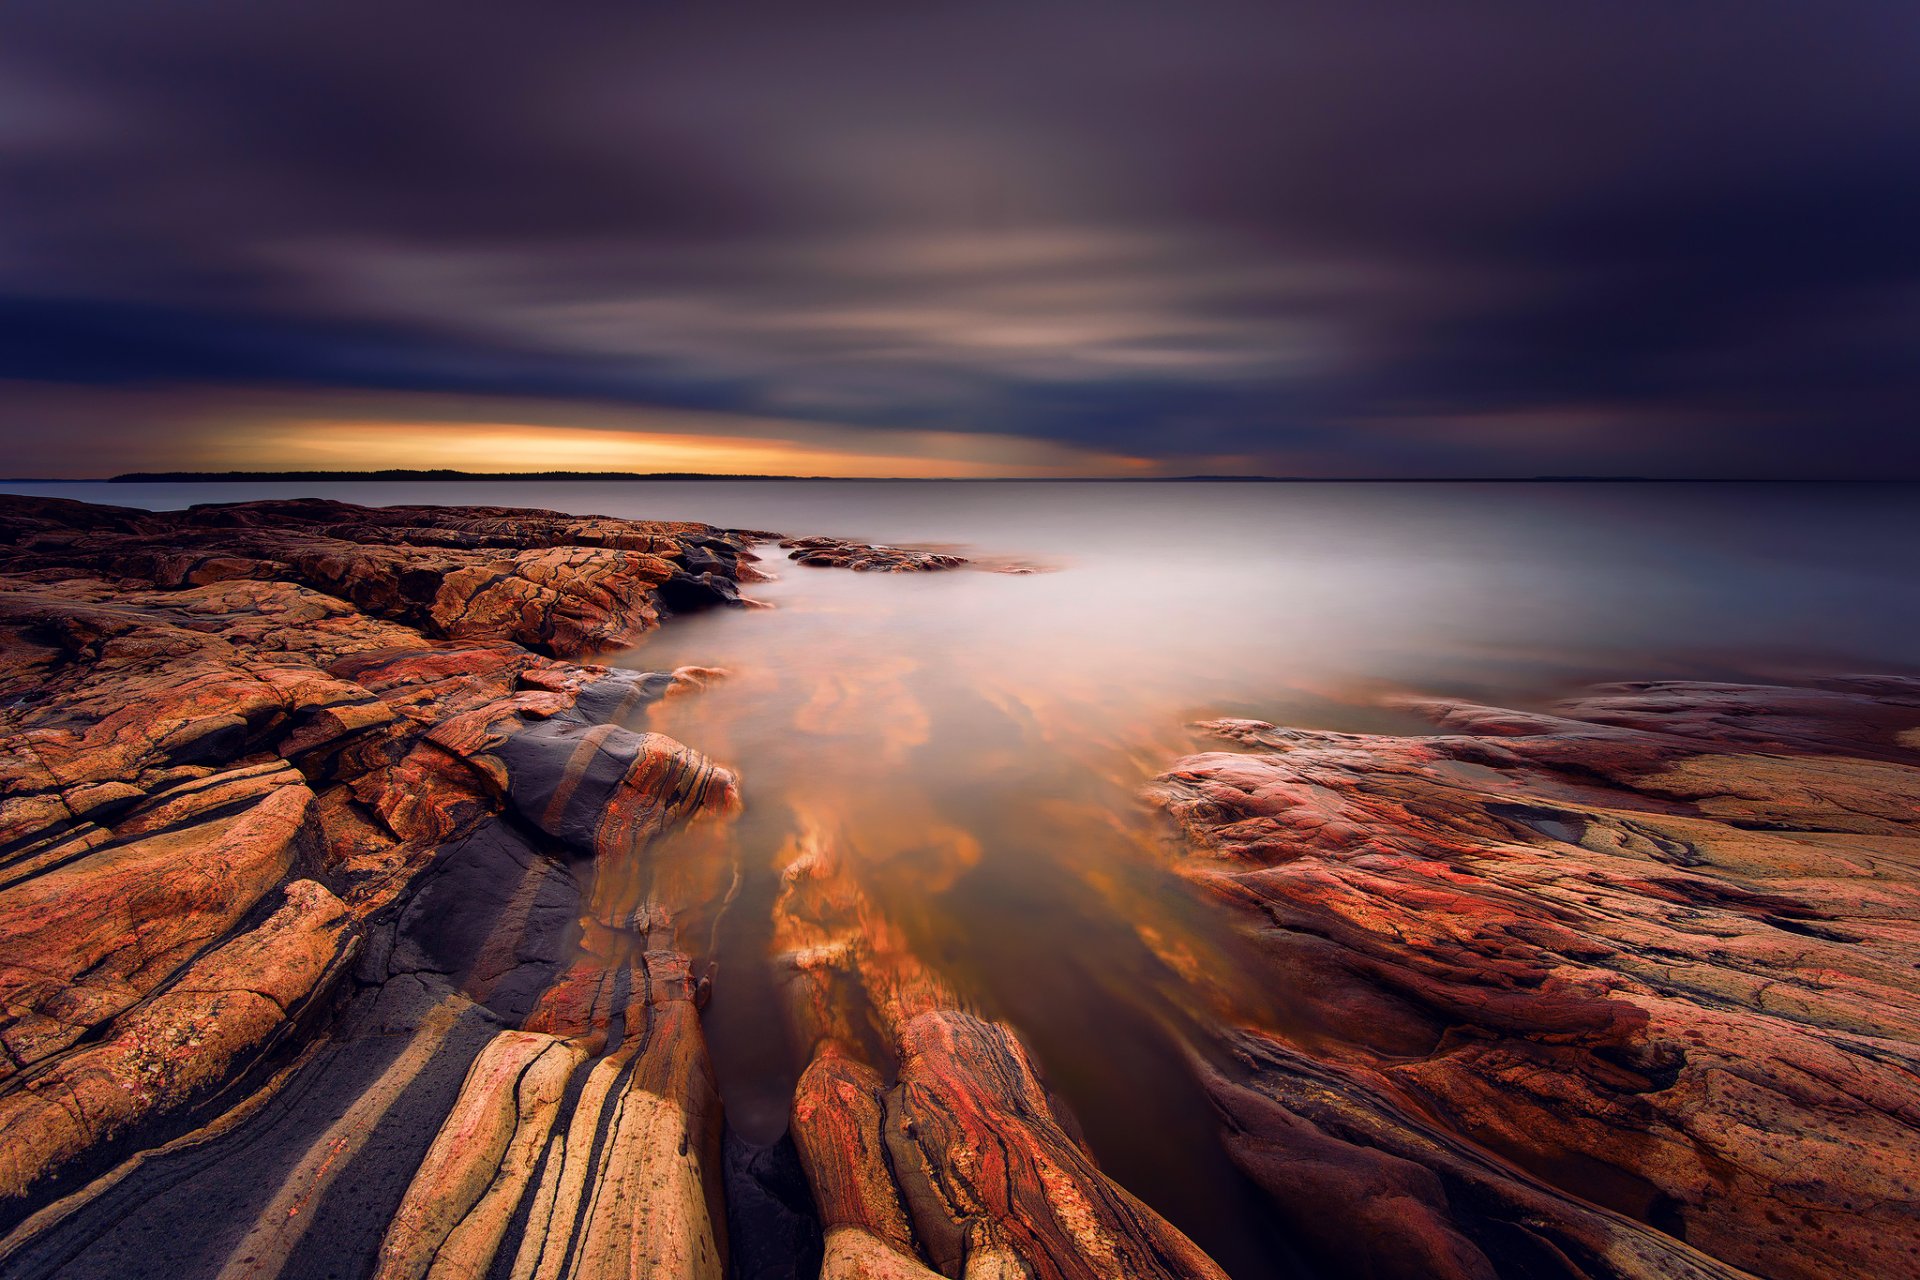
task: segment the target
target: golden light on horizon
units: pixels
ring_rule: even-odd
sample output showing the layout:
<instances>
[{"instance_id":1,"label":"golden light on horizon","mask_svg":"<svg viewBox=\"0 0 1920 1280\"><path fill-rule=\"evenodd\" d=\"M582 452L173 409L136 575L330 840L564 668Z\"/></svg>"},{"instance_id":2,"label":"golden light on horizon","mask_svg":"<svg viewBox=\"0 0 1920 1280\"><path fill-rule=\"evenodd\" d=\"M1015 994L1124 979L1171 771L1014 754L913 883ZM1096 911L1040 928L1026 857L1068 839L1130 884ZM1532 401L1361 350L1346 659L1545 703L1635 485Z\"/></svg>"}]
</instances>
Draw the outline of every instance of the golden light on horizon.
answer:
<instances>
[{"instance_id":1,"label":"golden light on horizon","mask_svg":"<svg viewBox=\"0 0 1920 1280\"><path fill-rule=\"evenodd\" d=\"M774 435L586 427L524 422L469 422L300 418L278 422L235 424L209 437L200 450L204 465L214 469L289 470L451 469L474 472L569 471L680 472L725 475L783 475L849 478L976 478L1151 475L1155 464L1144 459L1004 435L949 432L859 430L794 424L793 436L805 432L837 438L825 441Z\"/></svg>"}]
</instances>

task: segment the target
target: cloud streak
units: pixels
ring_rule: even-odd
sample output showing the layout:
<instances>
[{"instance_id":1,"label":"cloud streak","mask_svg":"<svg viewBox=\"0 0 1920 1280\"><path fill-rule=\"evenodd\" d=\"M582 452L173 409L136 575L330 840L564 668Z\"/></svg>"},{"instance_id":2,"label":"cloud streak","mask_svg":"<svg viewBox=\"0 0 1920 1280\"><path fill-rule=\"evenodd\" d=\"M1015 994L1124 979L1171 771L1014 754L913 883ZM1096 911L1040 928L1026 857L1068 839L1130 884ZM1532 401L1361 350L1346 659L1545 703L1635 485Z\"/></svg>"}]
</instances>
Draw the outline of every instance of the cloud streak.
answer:
<instances>
[{"instance_id":1,"label":"cloud streak","mask_svg":"<svg viewBox=\"0 0 1920 1280\"><path fill-rule=\"evenodd\" d=\"M103 445L149 467L233 430L234 393L387 396L439 420L593 423L578 430L683 432L671 415L727 415L852 430L876 457L915 456L889 440L933 433L1031 440L1054 461L1142 458L1154 469L1367 474L1920 474L1920 78L1920 18L1910 6L1491 4L864 7L583 5L485 20L467 6L338 4L296 12L235 3L53 5L23 0L0 25L0 374L36 412L71 425L62 442L16 437L14 470L97 471ZM153 430L114 418L137 401Z\"/></svg>"}]
</instances>

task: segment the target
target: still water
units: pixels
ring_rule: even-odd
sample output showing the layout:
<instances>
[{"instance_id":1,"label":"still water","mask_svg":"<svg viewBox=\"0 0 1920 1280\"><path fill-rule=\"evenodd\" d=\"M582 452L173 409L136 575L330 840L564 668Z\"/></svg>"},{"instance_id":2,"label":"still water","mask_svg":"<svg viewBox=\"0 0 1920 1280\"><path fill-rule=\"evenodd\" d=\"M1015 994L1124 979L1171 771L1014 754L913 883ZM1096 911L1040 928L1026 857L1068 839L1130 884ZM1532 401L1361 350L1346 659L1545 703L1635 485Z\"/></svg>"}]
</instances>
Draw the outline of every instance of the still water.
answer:
<instances>
[{"instance_id":1,"label":"still water","mask_svg":"<svg viewBox=\"0 0 1920 1280\"><path fill-rule=\"evenodd\" d=\"M1389 705L1395 692L1442 693L1531 707L1591 680L1920 670L1920 490L1895 486L1500 485L579 482L346 486L32 486L32 491L152 508L270 496L325 496L366 503L495 503L937 546L1038 565L1044 572L877 575L799 568L765 547L773 580L746 591L772 607L680 619L616 662L659 669L698 664L727 672L703 692L662 703L647 722L736 770L745 812L677 837L656 856L689 899L681 942L715 966L706 1024L732 1125L755 1141L778 1138L809 1045L795 1043L780 996L783 869L808 852L830 847L863 897L865 918L975 1010L1018 1027L1107 1171L1191 1234L1240 1280L1300 1274L1221 1148L1194 1066L1216 1054L1210 1030L1224 1020L1288 1029L1288 993L1265 981L1225 910L1201 899L1169 869L1177 854L1138 792L1152 775L1200 743L1183 726L1197 718L1236 714L1313 727L1420 732L1421 724Z\"/></svg>"}]
</instances>

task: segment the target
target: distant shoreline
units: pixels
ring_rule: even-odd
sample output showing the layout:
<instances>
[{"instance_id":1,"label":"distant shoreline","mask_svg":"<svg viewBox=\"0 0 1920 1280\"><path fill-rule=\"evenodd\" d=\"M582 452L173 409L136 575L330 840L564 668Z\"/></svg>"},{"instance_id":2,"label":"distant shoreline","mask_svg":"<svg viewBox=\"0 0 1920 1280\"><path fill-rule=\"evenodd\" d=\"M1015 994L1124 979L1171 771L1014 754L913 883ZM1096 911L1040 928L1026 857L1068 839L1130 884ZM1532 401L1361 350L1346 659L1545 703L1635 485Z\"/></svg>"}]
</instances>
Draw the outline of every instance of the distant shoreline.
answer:
<instances>
[{"instance_id":1,"label":"distant shoreline","mask_svg":"<svg viewBox=\"0 0 1920 1280\"><path fill-rule=\"evenodd\" d=\"M1372 484L1860 484L1915 483L1916 477L1841 477L1796 479L1779 477L1579 475L1423 477L1391 476L1255 476L1199 475L1156 477L849 477L753 474L594 472L571 471L489 472L384 469L329 471L130 472L107 477L0 477L0 483L67 484L92 483L341 483L530 482L793 482L858 484L947 483L1075 483L1163 484L1172 483Z\"/></svg>"}]
</instances>

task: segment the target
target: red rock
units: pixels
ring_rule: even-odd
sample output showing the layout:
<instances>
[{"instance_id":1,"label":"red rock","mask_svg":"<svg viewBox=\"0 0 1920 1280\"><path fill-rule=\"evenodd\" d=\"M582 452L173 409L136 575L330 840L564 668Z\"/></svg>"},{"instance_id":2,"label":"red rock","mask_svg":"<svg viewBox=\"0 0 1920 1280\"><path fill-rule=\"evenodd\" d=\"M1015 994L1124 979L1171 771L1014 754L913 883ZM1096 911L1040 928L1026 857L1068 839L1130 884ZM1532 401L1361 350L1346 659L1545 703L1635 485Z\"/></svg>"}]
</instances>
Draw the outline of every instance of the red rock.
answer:
<instances>
[{"instance_id":1,"label":"red rock","mask_svg":"<svg viewBox=\"0 0 1920 1280\"><path fill-rule=\"evenodd\" d=\"M620 673L569 660L751 581L751 533L537 512L257 502L152 514L22 498L0 506L0 1067L0 1260L98 1258L94 1241L228 1158L273 1169L216 1265L272 1270L349 1228L386 1275L721 1273L726 1266L719 1099L697 1012L710 975L696 955L731 887L733 774L635 720L646 704L718 673ZM1899 1274L1919 1242L1918 865L1920 683L1858 676L1791 689L1672 684L1608 687L1551 715L1429 701L1439 737L1359 737L1220 722L1229 749L1184 760L1157 788L1189 839L1183 872L1241 910L1264 973L1208 974L1201 947L1166 956L1220 1039L1194 1066L1221 1115L1223 1142L1302 1246L1359 1275L1400 1276L1810 1277ZM1015 1028L988 1018L877 909L825 825L790 847L774 935L800 1061L791 1132L825 1229L823 1276L1219 1276L1211 1260L1097 1166ZM937 553L825 543L788 549L856 567L950 568ZM317 1113L283 1161L245 1153L308 1104ZM1286 1018L1243 1026L1232 994L1250 984L1276 993Z\"/></svg>"},{"instance_id":2,"label":"red rock","mask_svg":"<svg viewBox=\"0 0 1920 1280\"><path fill-rule=\"evenodd\" d=\"M284 1032L290 1014L316 995L339 966L349 944L346 914L341 903L315 882L301 880L286 886L284 904L266 921L185 966L166 990L117 1020L103 1042L69 1053L0 1097L0 1127L9 1137L0 1147L0 1206L12 1208L33 1192L56 1186L76 1163L117 1153L141 1128L177 1118L221 1084L240 1074Z\"/></svg>"},{"instance_id":3,"label":"red rock","mask_svg":"<svg viewBox=\"0 0 1920 1280\"><path fill-rule=\"evenodd\" d=\"M545 658L623 644L664 617L676 581L725 578L751 557L746 540L704 526L587 519L492 509L366 509L326 503L265 503L150 514L10 498L0 501L0 681L19 695L0 708L0 1117L0 1229L125 1157L205 1122L210 1134L260 1074L328 1024L319 1009L354 948L384 937L383 908L412 898L441 850L510 819L553 873L526 880L538 894L571 882L560 859L634 863L657 835L684 819L737 806L732 776L673 741L612 723L671 691L695 686L714 673L627 674ZM602 1096L605 1119L637 1128L623 1146L654 1171L635 1183L617 1168L602 1171L609 1185L679 1187L680 1209L654 1221L658 1250L720 1261L719 1119L683 954L631 954L608 942L597 975L629 1021L609 1045L605 1019L570 1029L564 1059L578 1062L596 1035L623 1082ZM407 1068L348 1109L368 1124L397 1108L463 1016L450 992L403 1058ZM311 1151L277 1199L305 1213L334 1185L331 1156ZM512 946L478 955L460 980L479 986L545 972L516 966ZM637 1220L582 1205L579 1220L605 1235L606 1267ZM263 1248L290 1249L300 1237L276 1220L249 1233ZM615 926L626 874L612 875L595 927ZM443 1151L447 1177L475 1177L488 1160ZM563 974L547 1005L559 1010L582 984ZM502 1227L498 1200L467 1207ZM118 1171L78 1197L106 1194ZM439 1220L413 1216L415 1236Z\"/></svg>"},{"instance_id":4,"label":"red rock","mask_svg":"<svg viewBox=\"0 0 1920 1280\"><path fill-rule=\"evenodd\" d=\"M828 833L818 828L788 851L787 887L776 910L776 943L782 947L796 1036L811 1052L794 1101L791 1129L815 1193L829 1245L825 1276L888 1275L1030 1275L1048 1280L1117 1276L1225 1278L1217 1266L1177 1229L1105 1176L1064 1125L1027 1049L1011 1029L968 1012L959 993L906 949L899 929L874 911ZM867 1026L880 1030L899 1066L891 1087L859 1049Z\"/></svg>"},{"instance_id":5,"label":"red rock","mask_svg":"<svg viewBox=\"0 0 1920 1280\"><path fill-rule=\"evenodd\" d=\"M1571 1275L1726 1275L1724 1263L1772 1278L1894 1273L1920 1245L1920 973L1920 868L1906 851L1920 831L1920 759L1897 735L1920 716L1920 683L1883 680L1808 690L1667 684L1596 695L1553 717L1448 703L1424 704L1448 732L1428 739L1349 736L1222 721L1216 731L1251 750L1182 760L1154 789L1192 844L1185 873L1245 909L1295 1006L1300 1030L1239 1033L1244 1079L1214 1081L1233 1152L1303 1234L1338 1255L1354 1242L1327 1214L1331 1196L1361 1197L1375 1275L1469 1275L1558 1267Z\"/></svg>"},{"instance_id":6,"label":"red rock","mask_svg":"<svg viewBox=\"0 0 1920 1280\"><path fill-rule=\"evenodd\" d=\"M555 656L578 656L630 643L657 624L662 611L733 602L742 564L752 561L751 537L695 524L630 521L498 508L369 508L312 500L246 503L131 515L41 501L7 504L0 512L0 545L12 545L1 561L14 573L86 572L104 579L137 580L162 588L211 585L241 578L293 581L346 601L363 613L403 624L437 638L509 640Z\"/></svg>"},{"instance_id":7,"label":"red rock","mask_svg":"<svg viewBox=\"0 0 1920 1280\"><path fill-rule=\"evenodd\" d=\"M246 768L182 783L156 797L156 805L113 834L101 833L93 849L58 846L38 866L23 867L0 895L0 1041L6 1050L0 1081L57 1053L124 1010L233 927L286 877L297 859L296 843L313 797L294 770L283 765Z\"/></svg>"}]
</instances>

